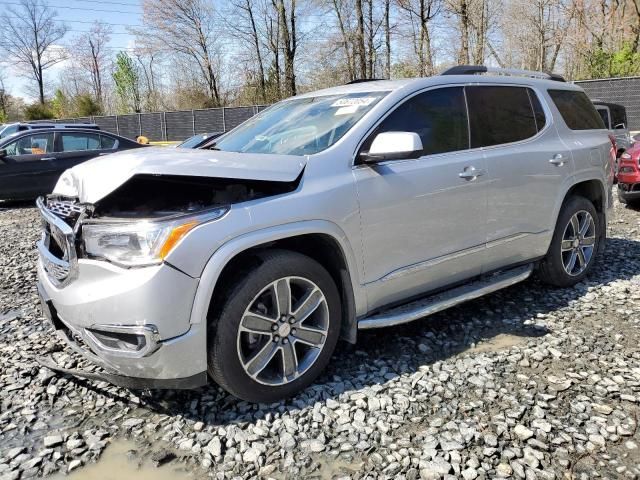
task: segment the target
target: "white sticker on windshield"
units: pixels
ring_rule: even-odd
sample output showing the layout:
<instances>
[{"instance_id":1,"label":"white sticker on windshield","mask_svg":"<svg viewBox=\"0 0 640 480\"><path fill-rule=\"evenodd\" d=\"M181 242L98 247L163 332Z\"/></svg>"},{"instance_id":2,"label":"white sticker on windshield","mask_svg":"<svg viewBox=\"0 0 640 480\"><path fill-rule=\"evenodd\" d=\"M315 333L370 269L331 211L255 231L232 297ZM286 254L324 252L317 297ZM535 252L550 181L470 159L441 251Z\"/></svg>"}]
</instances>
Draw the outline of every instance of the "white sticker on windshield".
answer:
<instances>
[{"instance_id":1,"label":"white sticker on windshield","mask_svg":"<svg viewBox=\"0 0 640 480\"><path fill-rule=\"evenodd\" d=\"M359 106L357 105L352 105L350 106L344 106L339 108L335 111L334 116L345 115L347 115L352 114L356 112Z\"/></svg>"},{"instance_id":2,"label":"white sticker on windshield","mask_svg":"<svg viewBox=\"0 0 640 480\"><path fill-rule=\"evenodd\" d=\"M378 98L374 97L356 97L354 98L344 98L337 100L331 105L332 107L359 106L368 106Z\"/></svg>"}]
</instances>

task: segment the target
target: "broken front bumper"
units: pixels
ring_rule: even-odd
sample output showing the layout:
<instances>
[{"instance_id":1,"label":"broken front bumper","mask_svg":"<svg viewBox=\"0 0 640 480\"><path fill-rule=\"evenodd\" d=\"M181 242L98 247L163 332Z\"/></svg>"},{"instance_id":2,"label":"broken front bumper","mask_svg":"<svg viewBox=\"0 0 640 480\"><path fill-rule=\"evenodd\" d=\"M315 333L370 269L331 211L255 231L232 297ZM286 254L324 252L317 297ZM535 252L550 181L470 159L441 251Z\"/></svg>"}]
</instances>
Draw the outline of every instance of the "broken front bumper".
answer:
<instances>
[{"instance_id":1,"label":"broken front bumper","mask_svg":"<svg viewBox=\"0 0 640 480\"><path fill-rule=\"evenodd\" d=\"M161 338L155 327L150 324L130 327L147 342L144 349L135 353L114 349L105 348L95 336L104 333L96 330L93 333L78 321L70 322L60 315L56 303L48 292L52 287L43 276L43 268L39 266L40 281L37 285L44 317L48 319L58 335L70 348L103 369L104 373L65 369L54 362L52 358L38 358L40 364L57 372L93 380L105 381L125 388L142 389L159 388L182 389L196 388L207 383L206 362L206 328L201 324L189 325L187 332L171 338ZM76 308L58 303L67 314L73 314ZM121 330L121 325L113 325L117 330ZM82 313L84 309L80 307L77 312ZM65 297L57 295L59 301ZM109 325L100 325L105 327L107 332Z\"/></svg>"}]
</instances>

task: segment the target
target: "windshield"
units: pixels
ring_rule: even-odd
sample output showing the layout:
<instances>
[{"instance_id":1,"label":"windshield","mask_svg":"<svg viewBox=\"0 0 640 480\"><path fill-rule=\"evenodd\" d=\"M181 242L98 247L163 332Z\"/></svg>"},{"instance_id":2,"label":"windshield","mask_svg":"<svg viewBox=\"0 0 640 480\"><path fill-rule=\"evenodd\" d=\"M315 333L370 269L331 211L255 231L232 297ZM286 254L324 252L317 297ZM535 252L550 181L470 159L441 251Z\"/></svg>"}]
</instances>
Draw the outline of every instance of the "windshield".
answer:
<instances>
[{"instance_id":1,"label":"windshield","mask_svg":"<svg viewBox=\"0 0 640 480\"><path fill-rule=\"evenodd\" d=\"M246 153L281 154L290 155L311 155L326 149L335 143L367 112L387 94L387 92L358 92L358 93L295 99L282 102L275 105L247 121L235 130L224 136L213 147L218 150Z\"/></svg>"},{"instance_id":2,"label":"windshield","mask_svg":"<svg viewBox=\"0 0 640 480\"><path fill-rule=\"evenodd\" d=\"M182 143L178 145L177 146L177 147L182 148L194 148L209 137L211 135L207 134L198 134L200 135L195 135L189 138Z\"/></svg>"}]
</instances>

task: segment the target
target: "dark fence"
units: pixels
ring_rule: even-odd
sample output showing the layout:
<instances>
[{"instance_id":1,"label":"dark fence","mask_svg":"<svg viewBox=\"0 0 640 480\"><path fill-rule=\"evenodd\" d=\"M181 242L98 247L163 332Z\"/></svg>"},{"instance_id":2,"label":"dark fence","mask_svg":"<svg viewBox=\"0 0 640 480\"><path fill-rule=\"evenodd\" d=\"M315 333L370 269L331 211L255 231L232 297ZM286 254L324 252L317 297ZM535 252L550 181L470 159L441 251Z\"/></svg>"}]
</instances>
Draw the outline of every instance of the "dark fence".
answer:
<instances>
[{"instance_id":1,"label":"dark fence","mask_svg":"<svg viewBox=\"0 0 640 480\"><path fill-rule=\"evenodd\" d=\"M640 130L640 77L628 77L624 78L616 78L592 80L580 81L574 82L584 89L588 96L593 100L597 99L603 101L622 105L626 108L629 126L631 130Z\"/></svg>"},{"instance_id":2,"label":"dark fence","mask_svg":"<svg viewBox=\"0 0 640 480\"><path fill-rule=\"evenodd\" d=\"M58 122L73 123L95 123L103 130L134 139L141 134L153 141L181 141L193 135L201 133L226 132L245 121L266 107L261 105L243 107L229 107L193 110L117 115L84 117L58 120Z\"/></svg>"}]
</instances>

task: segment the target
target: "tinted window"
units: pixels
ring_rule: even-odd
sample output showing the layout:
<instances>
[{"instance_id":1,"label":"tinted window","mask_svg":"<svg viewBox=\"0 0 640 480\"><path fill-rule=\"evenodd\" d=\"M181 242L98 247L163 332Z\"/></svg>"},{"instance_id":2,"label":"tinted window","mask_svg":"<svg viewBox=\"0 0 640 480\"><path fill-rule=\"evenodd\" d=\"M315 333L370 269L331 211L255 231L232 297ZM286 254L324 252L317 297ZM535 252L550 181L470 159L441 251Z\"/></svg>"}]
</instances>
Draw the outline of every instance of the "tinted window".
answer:
<instances>
[{"instance_id":1,"label":"tinted window","mask_svg":"<svg viewBox=\"0 0 640 480\"><path fill-rule=\"evenodd\" d=\"M412 98L401 105L386 118L369 139L363 150L367 150L377 134L384 132L416 132L422 140L423 150L422 155L434 154L466 149L469 147L468 126L463 87L452 87L427 91Z\"/></svg>"},{"instance_id":2,"label":"tinted window","mask_svg":"<svg viewBox=\"0 0 640 480\"><path fill-rule=\"evenodd\" d=\"M18 155L39 155L53 152L53 133L38 133L40 134L27 135L18 139L4 147L7 151L7 155L11 156Z\"/></svg>"},{"instance_id":3,"label":"tinted window","mask_svg":"<svg viewBox=\"0 0 640 480\"><path fill-rule=\"evenodd\" d=\"M543 129L546 123L546 116L544 112L543 108L536 93L532 89L527 89L533 110L536 123L537 130L538 132Z\"/></svg>"},{"instance_id":4,"label":"tinted window","mask_svg":"<svg viewBox=\"0 0 640 480\"><path fill-rule=\"evenodd\" d=\"M603 120L597 112L594 106L585 93L580 91L562 90L549 90L549 94L555 104L568 127L572 130L604 129L605 127Z\"/></svg>"},{"instance_id":5,"label":"tinted window","mask_svg":"<svg viewBox=\"0 0 640 480\"><path fill-rule=\"evenodd\" d=\"M101 141L101 149L114 149L116 146L116 139L105 135L101 135L100 137Z\"/></svg>"},{"instance_id":6,"label":"tinted window","mask_svg":"<svg viewBox=\"0 0 640 480\"><path fill-rule=\"evenodd\" d=\"M99 135L95 134L65 132L60 134L61 135L62 151L67 152L91 150L100 150L100 142Z\"/></svg>"},{"instance_id":7,"label":"tinted window","mask_svg":"<svg viewBox=\"0 0 640 480\"><path fill-rule=\"evenodd\" d=\"M471 136L471 147L476 148L509 143L526 139L536 135L537 131L536 121L530 98L526 88L521 87L493 86L471 86L466 88L470 116Z\"/></svg>"},{"instance_id":8,"label":"tinted window","mask_svg":"<svg viewBox=\"0 0 640 480\"><path fill-rule=\"evenodd\" d=\"M598 114L599 114L606 128L609 128L610 125L609 120L609 114L608 110L604 107L597 107L596 109Z\"/></svg>"},{"instance_id":9,"label":"tinted window","mask_svg":"<svg viewBox=\"0 0 640 480\"><path fill-rule=\"evenodd\" d=\"M6 137L18 131L18 126L16 125L9 125L11 126L6 126L0 133L0 138Z\"/></svg>"},{"instance_id":10,"label":"tinted window","mask_svg":"<svg viewBox=\"0 0 640 480\"><path fill-rule=\"evenodd\" d=\"M626 110L624 107L617 105L612 105L608 108L610 108L612 119L612 129L619 125L624 124L626 128L627 123Z\"/></svg>"}]
</instances>

